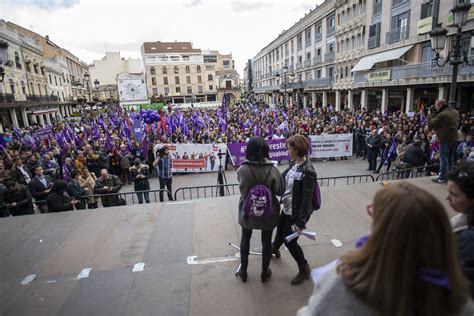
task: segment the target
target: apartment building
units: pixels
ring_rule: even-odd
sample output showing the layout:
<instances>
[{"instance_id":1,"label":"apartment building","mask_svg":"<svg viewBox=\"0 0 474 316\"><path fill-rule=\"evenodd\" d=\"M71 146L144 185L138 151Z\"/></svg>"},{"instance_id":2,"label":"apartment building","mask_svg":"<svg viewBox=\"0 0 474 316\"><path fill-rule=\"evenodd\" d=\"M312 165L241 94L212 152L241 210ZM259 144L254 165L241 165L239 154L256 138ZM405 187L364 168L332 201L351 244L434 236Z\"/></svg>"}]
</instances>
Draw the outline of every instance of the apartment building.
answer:
<instances>
[{"instance_id":1,"label":"apartment building","mask_svg":"<svg viewBox=\"0 0 474 316\"><path fill-rule=\"evenodd\" d=\"M434 54L431 47L429 34L436 20L445 27L453 23L450 11L456 4L457 0L442 1L438 0L328 0L318 6L261 50L252 60L254 81L252 87L256 97L270 103L288 103L300 106L321 106L334 105L335 109L350 108L364 108L407 112L416 111L422 106L426 107L432 104L439 98L447 99L452 75L452 66L438 67L432 60ZM465 64L459 67L457 94L457 107L467 108L474 103L474 67ZM470 10L468 23L463 27L464 49L472 65L474 51L471 33L474 27L474 9ZM447 47L441 54L446 56L448 49L452 47L454 28L449 28ZM436 11L435 1L440 4Z\"/></svg>"},{"instance_id":2,"label":"apartment building","mask_svg":"<svg viewBox=\"0 0 474 316\"><path fill-rule=\"evenodd\" d=\"M8 61L5 67L5 77L0 87L0 131L5 127L27 127L35 123L42 125L60 119L59 115L68 116L72 113L72 109L80 98L71 99L72 91L70 87L69 68L66 61L64 50L49 40L48 36L44 37L27 29L13 23L0 20L0 40L8 44L7 56Z\"/></svg>"},{"instance_id":3,"label":"apartment building","mask_svg":"<svg viewBox=\"0 0 474 316\"><path fill-rule=\"evenodd\" d=\"M227 55L223 55L215 50L203 50L193 47L191 42L144 42L141 48L143 67L145 71L148 96L157 98L162 95L165 101L175 103L208 102L219 100L218 91L219 86L225 78L222 74L234 74L234 62L231 54ZM241 96L237 96L229 89L230 92L226 92L230 98L235 99ZM233 82L239 81L231 80Z\"/></svg>"}]
</instances>

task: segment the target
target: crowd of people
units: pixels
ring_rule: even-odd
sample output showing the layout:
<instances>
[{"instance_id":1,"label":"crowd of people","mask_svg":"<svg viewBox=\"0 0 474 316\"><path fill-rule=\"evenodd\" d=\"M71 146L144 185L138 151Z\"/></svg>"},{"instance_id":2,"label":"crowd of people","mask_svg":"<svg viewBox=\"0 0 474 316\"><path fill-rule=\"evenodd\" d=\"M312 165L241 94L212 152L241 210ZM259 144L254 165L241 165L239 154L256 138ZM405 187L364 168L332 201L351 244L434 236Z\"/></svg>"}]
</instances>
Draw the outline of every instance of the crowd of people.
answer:
<instances>
[{"instance_id":1,"label":"crowd of people","mask_svg":"<svg viewBox=\"0 0 474 316\"><path fill-rule=\"evenodd\" d=\"M362 159L368 159L370 172L390 171L390 167L402 169L430 165L429 172L438 173L440 156L447 147L440 144L436 134L436 127L428 125L434 109L413 113L369 111L364 109L335 112L332 106L314 108L280 107L259 103L246 103L203 109L193 108L183 109L168 107L159 112L153 110L127 111L120 107L86 114L75 120L67 120L46 126L33 125L29 128L6 130L0 138L0 178L3 184L0 188L6 202L2 208L2 216L31 214L33 199L39 212L47 212L50 208L47 199L56 181L64 181L71 204L59 209L80 209L123 204L124 200L118 195L111 197L113 193L118 193L123 186L133 183L136 191L139 202L149 202L148 190L157 188L150 188L149 178L155 175L159 177L160 189L167 189L170 201L172 185L171 158L168 151L159 151L165 144L204 143L224 143L247 142L252 136L261 136L265 139L287 138L299 134L303 136L345 133L353 133L354 155ZM455 152L457 161L473 160L474 152L470 149L474 148L472 117L469 113L460 113ZM98 194L110 194L99 199ZM165 199L160 191L160 200Z\"/></svg>"}]
</instances>

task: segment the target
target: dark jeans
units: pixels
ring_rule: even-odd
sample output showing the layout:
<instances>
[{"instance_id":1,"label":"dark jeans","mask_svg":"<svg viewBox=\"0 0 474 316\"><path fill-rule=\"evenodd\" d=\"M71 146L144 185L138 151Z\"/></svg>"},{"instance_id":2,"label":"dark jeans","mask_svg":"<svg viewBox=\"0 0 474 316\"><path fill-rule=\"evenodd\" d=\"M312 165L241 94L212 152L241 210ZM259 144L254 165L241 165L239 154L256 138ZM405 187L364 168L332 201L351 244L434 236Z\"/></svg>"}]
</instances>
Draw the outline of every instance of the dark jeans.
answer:
<instances>
[{"instance_id":1,"label":"dark jeans","mask_svg":"<svg viewBox=\"0 0 474 316\"><path fill-rule=\"evenodd\" d=\"M389 160L388 158L386 172L390 172L391 162L390 158ZM378 173L383 166L385 162L386 161L381 160L378 169L377 167L377 171Z\"/></svg>"},{"instance_id":2,"label":"dark jeans","mask_svg":"<svg viewBox=\"0 0 474 316\"><path fill-rule=\"evenodd\" d=\"M145 198L146 203L150 203L149 194L149 192L138 192L136 193L138 198L139 204L143 204L143 198Z\"/></svg>"},{"instance_id":3,"label":"dark jeans","mask_svg":"<svg viewBox=\"0 0 474 316\"><path fill-rule=\"evenodd\" d=\"M172 191L172 178L165 178L159 177L160 189L161 190L165 188L166 185L166 189L170 192L166 193L168 194L168 200L173 201L173 198L171 193ZM164 201L164 196L163 191L160 191L159 195L160 199L160 203Z\"/></svg>"},{"instance_id":4,"label":"dark jeans","mask_svg":"<svg viewBox=\"0 0 474 316\"><path fill-rule=\"evenodd\" d=\"M131 182L129 171L128 169L121 169L121 180L123 184L123 185L128 184Z\"/></svg>"},{"instance_id":5,"label":"dark jeans","mask_svg":"<svg viewBox=\"0 0 474 316\"><path fill-rule=\"evenodd\" d=\"M295 220L291 219L291 216L281 213L279 224L278 223L275 239L272 245L276 248L279 249L284 242L289 251L292 256L299 266L307 264L307 260L305 259L304 254L302 249L297 242L298 237L294 239L289 243L285 242L285 237L292 234L291 226L295 223Z\"/></svg>"},{"instance_id":6,"label":"dark jeans","mask_svg":"<svg viewBox=\"0 0 474 316\"><path fill-rule=\"evenodd\" d=\"M261 230L262 254L262 272L267 271L270 263L271 257L272 245L271 241L273 229L268 230ZM241 269L246 272L248 264L248 259L250 248L250 241L252 234L252 229L249 229L242 227L242 233L240 246L241 264Z\"/></svg>"},{"instance_id":7,"label":"dark jeans","mask_svg":"<svg viewBox=\"0 0 474 316\"><path fill-rule=\"evenodd\" d=\"M440 164L439 179L446 180L447 180L447 172L452 171L453 167L453 162L455 153L456 143L441 143L440 146Z\"/></svg>"},{"instance_id":8,"label":"dark jeans","mask_svg":"<svg viewBox=\"0 0 474 316\"><path fill-rule=\"evenodd\" d=\"M369 169L375 171L377 166L377 158L378 150L376 149L370 149L369 147L368 152L368 157Z\"/></svg>"}]
</instances>

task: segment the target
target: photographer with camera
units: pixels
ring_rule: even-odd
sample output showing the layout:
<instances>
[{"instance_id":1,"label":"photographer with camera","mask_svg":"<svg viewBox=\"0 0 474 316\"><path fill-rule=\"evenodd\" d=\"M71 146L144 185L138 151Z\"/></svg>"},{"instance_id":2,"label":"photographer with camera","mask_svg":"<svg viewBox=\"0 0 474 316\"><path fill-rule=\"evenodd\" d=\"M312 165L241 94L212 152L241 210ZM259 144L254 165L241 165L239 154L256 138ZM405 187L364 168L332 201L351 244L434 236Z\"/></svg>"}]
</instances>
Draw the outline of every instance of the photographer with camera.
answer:
<instances>
[{"instance_id":1,"label":"photographer with camera","mask_svg":"<svg viewBox=\"0 0 474 316\"><path fill-rule=\"evenodd\" d=\"M156 168L158 173L160 186L160 190L162 190L166 187L168 191L168 201L173 201L174 200L171 194L172 190L172 170L171 172L172 164L172 160L169 153L169 147L165 145L159 149L157 159L153 162L153 166ZM160 202L164 201L163 191L159 192Z\"/></svg>"},{"instance_id":2,"label":"photographer with camera","mask_svg":"<svg viewBox=\"0 0 474 316\"><path fill-rule=\"evenodd\" d=\"M459 113L454 109L450 108L444 100L438 100L435 105L431 107L430 111L431 113L428 118L428 123L429 127L435 130L437 138L440 144L440 170L438 178L431 181L439 183L447 183L447 172L453 170L453 164L458 137L458 132L457 132L459 120Z\"/></svg>"},{"instance_id":3,"label":"photographer with camera","mask_svg":"<svg viewBox=\"0 0 474 316\"><path fill-rule=\"evenodd\" d=\"M134 184L134 189L137 195L139 202L139 204L143 204L143 199L145 198L146 203L150 203L149 192L139 192L142 191L149 191L150 187L149 180L150 174L148 165L142 164L140 158L136 158L134 161L134 165L130 168L130 177Z\"/></svg>"}]
</instances>

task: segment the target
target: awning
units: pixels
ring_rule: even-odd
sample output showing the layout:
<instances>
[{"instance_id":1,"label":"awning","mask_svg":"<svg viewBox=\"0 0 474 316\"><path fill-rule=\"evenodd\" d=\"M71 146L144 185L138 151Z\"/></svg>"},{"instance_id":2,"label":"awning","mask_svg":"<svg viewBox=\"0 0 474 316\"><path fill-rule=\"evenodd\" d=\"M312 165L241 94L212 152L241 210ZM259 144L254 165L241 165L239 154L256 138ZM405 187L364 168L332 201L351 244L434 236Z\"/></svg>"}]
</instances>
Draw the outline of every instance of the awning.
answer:
<instances>
[{"instance_id":1,"label":"awning","mask_svg":"<svg viewBox=\"0 0 474 316\"><path fill-rule=\"evenodd\" d=\"M354 68L353 67L352 72L368 70L372 68L374 64L390 60L398 59L410 49L414 46L412 45L403 47L375 54L361 58Z\"/></svg>"},{"instance_id":2,"label":"awning","mask_svg":"<svg viewBox=\"0 0 474 316\"><path fill-rule=\"evenodd\" d=\"M35 110L31 111L31 114L34 115L40 115L52 113L59 112L59 109L57 108L49 108L51 109L47 109Z\"/></svg>"}]
</instances>

